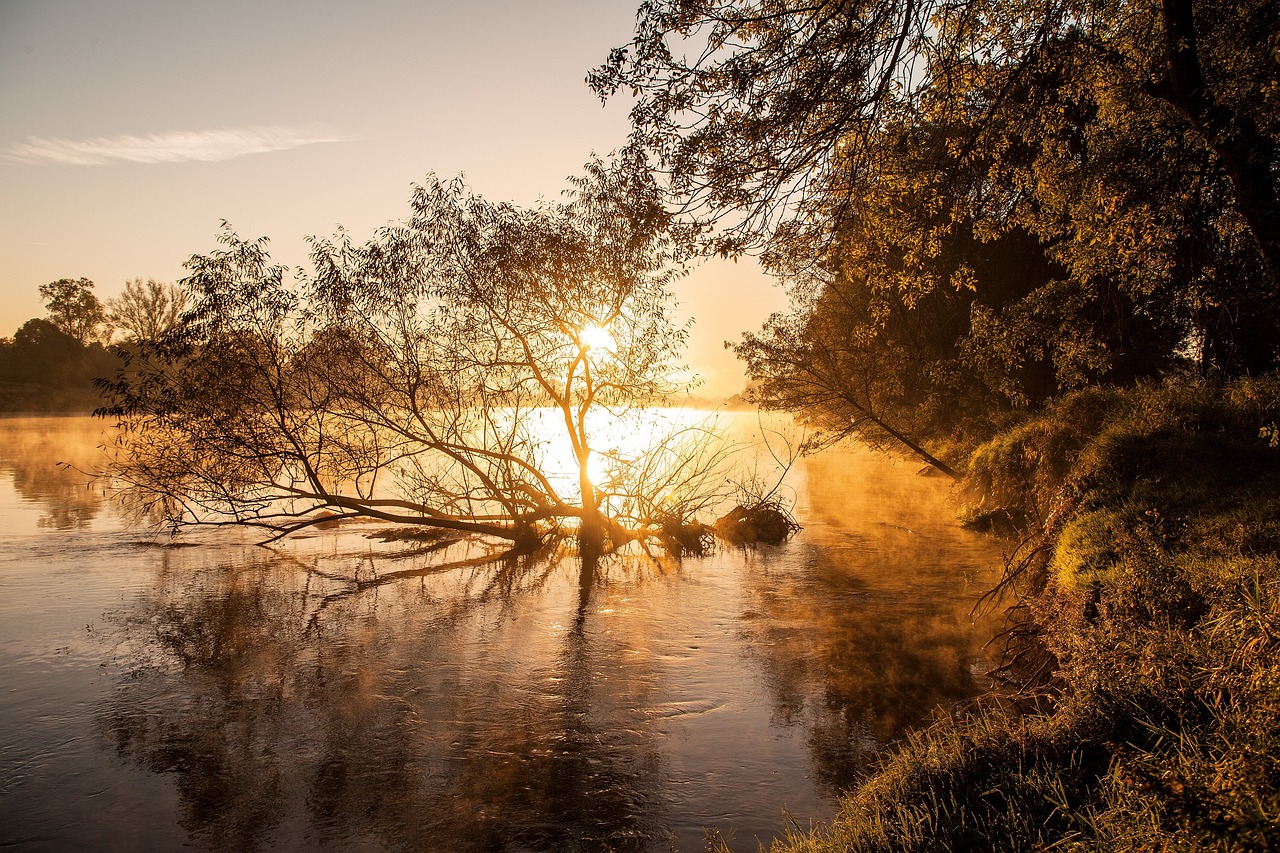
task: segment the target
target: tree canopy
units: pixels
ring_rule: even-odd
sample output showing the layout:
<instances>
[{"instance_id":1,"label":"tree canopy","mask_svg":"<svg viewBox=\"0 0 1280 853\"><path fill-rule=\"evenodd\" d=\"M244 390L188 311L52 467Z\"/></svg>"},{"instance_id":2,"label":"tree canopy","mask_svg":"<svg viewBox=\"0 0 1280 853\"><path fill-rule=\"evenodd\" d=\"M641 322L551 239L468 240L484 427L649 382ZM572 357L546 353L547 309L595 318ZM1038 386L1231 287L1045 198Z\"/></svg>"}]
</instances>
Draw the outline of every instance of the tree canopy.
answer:
<instances>
[{"instance_id":1,"label":"tree canopy","mask_svg":"<svg viewBox=\"0 0 1280 853\"><path fill-rule=\"evenodd\" d=\"M270 262L265 240L247 241L225 229L220 250L190 258L185 284L196 300L181 324L129 356L116 380L104 386L124 427L119 451L122 474L173 522L243 523L283 534L319 522L364 517L495 536L528 545L570 528L595 548L647 537L703 506L715 455L700 442L662 441L639 452L610 444L602 425L677 391L684 329L673 322L669 282L677 273L659 195L638 173L593 162L568 202L525 208L489 202L469 193L461 182L431 179L414 191L411 216L360 245L344 233L312 242L312 270L288 282L285 269ZM567 442L573 460L558 474L546 459L553 438Z\"/></svg>"},{"instance_id":2,"label":"tree canopy","mask_svg":"<svg viewBox=\"0 0 1280 853\"><path fill-rule=\"evenodd\" d=\"M1211 4L1189 0L1026 3L1016 0L955 4L931 0L789 3L766 0L654 0L641 5L636 36L588 78L599 94L634 93L632 146L652 159L704 251L756 251L790 286L795 306L738 345L765 404L802 410L840 432L854 429L875 440L906 440L913 451L1006 409L1029 407L1081 385L1131 382L1182 366L1227 377L1274 369L1280 359L1280 296L1277 183L1280 178L1280 64L1276 58L1280 9L1258 0Z\"/></svg>"},{"instance_id":3,"label":"tree canopy","mask_svg":"<svg viewBox=\"0 0 1280 853\"><path fill-rule=\"evenodd\" d=\"M47 317L29 319L9 338L0 338L0 411L18 413L91 411L101 402L93 386L94 378L109 375L115 367L115 358L104 344L109 337L103 305L93 292L94 284L91 280L65 278L40 286L39 291L46 303Z\"/></svg>"},{"instance_id":4,"label":"tree canopy","mask_svg":"<svg viewBox=\"0 0 1280 853\"><path fill-rule=\"evenodd\" d=\"M127 341L153 340L178 323L188 302L187 293L177 285L159 282L153 279L136 278L126 282L124 290L119 296L106 300L106 319L115 330L122 331Z\"/></svg>"},{"instance_id":5,"label":"tree canopy","mask_svg":"<svg viewBox=\"0 0 1280 853\"><path fill-rule=\"evenodd\" d=\"M39 291L44 299L49 319L57 328L83 345L90 342L107 319L101 302L93 292L94 282L84 277L77 279L64 278L40 286Z\"/></svg>"},{"instance_id":6,"label":"tree canopy","mask_svg":"<svg viewBox=\"0 0 1280 853\"><path fill-rule=\"evenodd\" d=\"M1015 112L1028 129L1057 110L1050 99L1037 104L1016 96L1030 88L1049 96L1044 74L1056 72L1055 86L1094 86L1113 111L1130 115L1156 115L1194 137L1232 184L1233 205L1250 227L1274 279L1277 259L1277 179L1273 171L1277 125L1275 38L1280 12L1266 0L1238 0L1229 4L1199 4L1191 0L1167 0L1159 5L1120 0L1052 0L1046 4L1014 0L962 3L928 0L783 2L779 0L648 0L640 5L635 38L589 75L588 82L603 99L622 91L634 94L632 145L654 157L689 216L702 223L731 223L712 245L733 252L774 236L780 227L830 229L854 214L861 189L879 175L880 140L902 110L930 108L946 123L965 122L970 132L954 144L962 159L983 160L1006 132L999 119Z\"/></svg>"}]
</instances>

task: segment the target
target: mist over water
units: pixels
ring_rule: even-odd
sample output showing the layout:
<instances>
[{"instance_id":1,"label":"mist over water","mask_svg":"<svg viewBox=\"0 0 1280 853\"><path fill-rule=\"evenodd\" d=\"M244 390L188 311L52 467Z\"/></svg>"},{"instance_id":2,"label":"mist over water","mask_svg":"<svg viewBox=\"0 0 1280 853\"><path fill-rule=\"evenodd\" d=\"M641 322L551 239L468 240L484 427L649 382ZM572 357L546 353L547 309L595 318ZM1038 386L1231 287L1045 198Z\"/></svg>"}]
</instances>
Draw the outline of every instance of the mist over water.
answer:
<instances>
[{"instance_id":1,"label":"mist over water","mask_svg":"<svg viewBox=\"0 0 1280 853\"><path fill-rule=\"evenodd\" d=\"M382 524L316 530L267 550L235 530L173 540L127 524L99 488L56 462L91 469L104 424L86 419L0 420L0 843L34 849L195 849L700 850L706 826L734 832L735 849L752 850L785 828L784 808L801 826L832 816L838 791L852 784L904 733L956 708L985 687L983 643L997 630L994 618L970 619L973 602L993 582L1001 545L956 527L945 481L915 475L918 466L856 449L834 449L797 465L788 479L804 529L784 546L729 550L663 567L639 556L611 557L586 578L575 555L562 552L494 563L494 546L464 541L445 545L382 537Z\"/></svg>"}]
</instances>

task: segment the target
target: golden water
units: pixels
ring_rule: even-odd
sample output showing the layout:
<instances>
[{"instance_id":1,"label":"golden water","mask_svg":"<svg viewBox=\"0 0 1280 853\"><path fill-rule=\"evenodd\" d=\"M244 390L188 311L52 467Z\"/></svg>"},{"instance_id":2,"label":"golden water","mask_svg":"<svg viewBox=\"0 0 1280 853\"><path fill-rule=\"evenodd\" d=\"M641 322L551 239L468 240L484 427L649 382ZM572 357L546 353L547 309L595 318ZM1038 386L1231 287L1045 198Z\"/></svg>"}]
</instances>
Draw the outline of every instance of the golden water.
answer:
<instances>
[{"instance_id":1,"label":"golden water","mask_svg":"<svg viewBox=\"0 0 1280 853\"><path fill-rule=\"evenodd\" d=\"M179 542L127 525L98 489L56 462L92 467L103 424L85 419L14 419L0 423L0 844L32 849L380 850L700 850L705 826L735 831L735 849L751 850L785 828L784 808L802 825L832 815L836 797L906 731L957 708L981 689L992 620L971 621L973 601L992 581L1001 546L955 526L945 481L916 475L917 466L854 449L830 451L796 466L788 482L804 529L783 547L717 553L664 568L638 558L607 559L587 582L572 556L485 564L486 545L465 542L428 554L421 543L373 539L377 525L318 530L269 551L233 530ZM747 436L753 422L743 418L732 427Z\"/></svg>"}]
</instances>

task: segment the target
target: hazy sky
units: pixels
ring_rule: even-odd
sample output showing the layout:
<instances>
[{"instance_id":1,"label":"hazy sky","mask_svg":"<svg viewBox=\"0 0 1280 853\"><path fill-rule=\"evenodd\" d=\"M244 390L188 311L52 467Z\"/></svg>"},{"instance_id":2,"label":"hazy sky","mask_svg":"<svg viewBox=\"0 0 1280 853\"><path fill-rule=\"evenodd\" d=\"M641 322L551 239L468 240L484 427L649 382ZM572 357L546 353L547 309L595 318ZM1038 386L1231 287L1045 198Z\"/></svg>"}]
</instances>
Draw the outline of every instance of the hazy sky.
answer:
<instances>
[{"instance_id":1,"label":"hazy sky","mask_svg":"<svg viewBox=\"0 0 1280 853\"><path fill-rule=\"evenodd\" d=\"M582 81L589 69L631 36L637 0L503 0L371 2L201 2L182 0L0 0L0 334L10 335L27 318L44 315L37 286L62 277L93 279L100 298L116 295L130 277L178 280L186 257L213 249L220 221L226 219L242 237L270 237L274 259L292 266L305 262L305 236L331 233L339 223L358 237L407 214L411 185L430 172L449 177L463 172L473 189L491 199L524 203L558 195L594 150L604 155L624 142L627 103L602 106ZM708 380L704 393L729 394L741 387L741 370L721 345L786 303L781 293L749 263L714 263L699 270L678 288L681 301L696 321L688 360Z\"/></svg>"}]
</instances>

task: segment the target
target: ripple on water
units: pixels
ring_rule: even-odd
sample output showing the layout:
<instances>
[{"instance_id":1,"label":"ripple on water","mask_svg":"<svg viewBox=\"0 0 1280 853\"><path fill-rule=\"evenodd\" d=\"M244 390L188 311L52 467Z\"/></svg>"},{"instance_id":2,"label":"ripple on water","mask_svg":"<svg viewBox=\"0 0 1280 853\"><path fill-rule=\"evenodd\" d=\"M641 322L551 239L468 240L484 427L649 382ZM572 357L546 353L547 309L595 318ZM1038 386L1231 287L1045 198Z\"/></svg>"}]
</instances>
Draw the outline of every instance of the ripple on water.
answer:
<instances>
[{"instance_id":1,"label":"ripple on water","mask_svg":"<svg viewBox=\"0 0 1280 853\"><path fill-rule=\"evenodd\" d=\"M706 825L734 830L742 850L784 829L783 806L804 824L833 813L835 797L891 742L932 713L981 689L983 628L967 618L987 558L994 569L1000 548L952 525L943 485L860 451L812 459L796 471L803 532L778 549L729 550L660 571L642 559L610 562L583 607L573 562L468 569L371 584L383 574L439 558L410 552L414 543L371 541L359 530L323 531L273 550L252 547L243 537L215 535L189 547L129 530L91 493L31 474L0 449L0 829L0 844L43 848L230 849L614 849L699 850ZM40 447L8 423L9 447Z\"/></svg>"}]
</instances>

